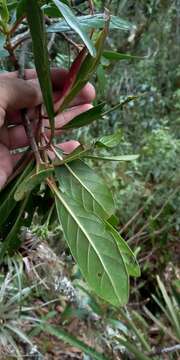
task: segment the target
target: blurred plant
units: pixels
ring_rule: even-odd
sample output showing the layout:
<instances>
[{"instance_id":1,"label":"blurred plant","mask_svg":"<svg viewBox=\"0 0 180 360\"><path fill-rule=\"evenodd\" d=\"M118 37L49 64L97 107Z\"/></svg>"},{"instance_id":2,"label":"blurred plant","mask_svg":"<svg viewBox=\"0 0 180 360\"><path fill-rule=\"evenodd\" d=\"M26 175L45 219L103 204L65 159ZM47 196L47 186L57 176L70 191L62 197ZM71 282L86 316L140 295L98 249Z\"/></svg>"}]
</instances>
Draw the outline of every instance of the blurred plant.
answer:
<instances>
[{"instance_id":1,"label":"blurred plant","mask_svg":"<svg viewBox=\"0 0 180 360\"><path fill-rule=\"evenodd\" d=\"M34 346L30 338L27 334L30 328L37 325L40 321L35 315L32 307L28 307L27 304L31 297L32 289L36 286L25 286L24 279L23 268L23 264L21 260L16 260L15 257L12 261L9 257L7 265L8 270L5 274L1 273L0 280L0 347L1 357L7 359L7 357L15 354L18 359L23 359L23 351L21 351L25 346L29 345L31 350Z\"/></svg>"}]
</instances>

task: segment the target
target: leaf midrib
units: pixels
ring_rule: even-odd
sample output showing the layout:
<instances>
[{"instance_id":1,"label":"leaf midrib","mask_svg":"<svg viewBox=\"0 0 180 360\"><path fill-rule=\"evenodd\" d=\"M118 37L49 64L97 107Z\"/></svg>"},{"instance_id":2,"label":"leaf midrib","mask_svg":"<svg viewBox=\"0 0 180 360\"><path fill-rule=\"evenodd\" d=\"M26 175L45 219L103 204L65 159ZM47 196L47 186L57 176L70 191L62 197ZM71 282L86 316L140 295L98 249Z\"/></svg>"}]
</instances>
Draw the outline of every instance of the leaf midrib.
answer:
<instances>
[{"instance_id":1,"label":"leaf midrib","mask_svg":"<svg viewBox=\"0 0 180 360\"><path fill-rule=\"evenodd\" d=\"M94 201L98 206L102 207L105 212L107 215L108 218L108 215L102 204L97 201L93 193L76 174L71 168L69 165L65 164L65 165L68 169L70 172L82 186L83 187L85 188L87 192L91 195Z\"/></svg>"},{"instance_id":2,"label":"leaf midrib","mask_svg":"<svg viewBox=\"0 0 180 360\"><path fill-rule=\"evenodd\" d=\"M103 261L96 248L92 242L89 236L89 235L86 231L83 226L79 221L75 215L64 200L62 196L61 197L60 192L56 191L56 195L65 207L67 210L71 215L74 220L79 226L79 227L83 233L87 238L89 240L89 244L91 244L91 245L98 257L101 263L104 270L108 276L110 280L114 290L116 296L119 302L121 303L121 299L118 294L114 282L109 274L109 273L106 267L103 262ZM120 257L121 255L119 251Z\"/></svg>"}]
</instances>

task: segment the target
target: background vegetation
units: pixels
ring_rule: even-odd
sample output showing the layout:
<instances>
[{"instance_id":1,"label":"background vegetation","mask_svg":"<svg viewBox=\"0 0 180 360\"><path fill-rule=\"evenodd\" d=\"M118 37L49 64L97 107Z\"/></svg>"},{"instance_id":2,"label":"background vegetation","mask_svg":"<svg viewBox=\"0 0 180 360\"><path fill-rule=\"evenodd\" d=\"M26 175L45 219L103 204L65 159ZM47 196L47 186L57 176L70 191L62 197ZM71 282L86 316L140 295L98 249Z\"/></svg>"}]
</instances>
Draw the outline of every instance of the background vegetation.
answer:
<instances>
[{"instance_id":1,"label":"background vegetation","mask_svg":"<svg viewBox=\"0 0 180 360\"><path fill-rule=\"evenodd\" d=\"M55 221L52 225L45 223L40 209L36 208L32 225L28 228L22 227L20 236L23 240L23 245L19 255L7 259L6 265L2 268L0 282L0 295L1 359L11 359L15 348L18 360L22 354L31 359L139 359L178 359L180 346L180 315L179 311L180 293L179 253L180 205L180 188L178 164L180 153L179 125L180 121L180 67L178 59L180 30L180 4L178 0L104 1L95 0L95 10L101 13L105 7L111 8L111 12L135 24L129 32L117 31L109 34L106 45L107 49L133 55L133 58L110 62L104 57L93 80L97 90L97 99L107 103L107 110L131 95L138 95L136 99L106 116L106 118L85 128L74 131L74 135L84 143L91 138L98 137L120 131L121 135L121 143L113 150L114 155L135 153L140 155L138 159L131 163L106 163L99 161L93 161L93 165L111 187L115 197L119 231L137 255L141 268L141 277L132 281L129 304L124 308L117 310L102 302L91 293L83 281L63 239L61 228ZM54 65L69 68L69 44L63 36L49 37L51 55ZM31 47L27 45L26 67L32 66L32 58ZM81 14L87 12L87 3L84 2L74 10ZM7 59L1 58L1 70L11 70L11 66L7 66ZM78 40L73 36L73 42Z\"/></svg>"}]
</instances>

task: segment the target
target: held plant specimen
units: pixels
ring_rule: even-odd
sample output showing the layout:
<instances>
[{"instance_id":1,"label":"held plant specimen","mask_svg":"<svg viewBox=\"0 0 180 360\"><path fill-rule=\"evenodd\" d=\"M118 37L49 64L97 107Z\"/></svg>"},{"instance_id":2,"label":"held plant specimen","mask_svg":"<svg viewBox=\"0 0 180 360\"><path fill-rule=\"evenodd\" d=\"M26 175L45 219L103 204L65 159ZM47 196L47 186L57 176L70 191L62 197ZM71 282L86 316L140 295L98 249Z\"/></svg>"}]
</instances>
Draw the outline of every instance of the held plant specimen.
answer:
<instances>
[{"instance_id":1,"label":"held plant specimen","mask_svg":"<svg viewBox=\"0 0 180 360\"><path fill-rule=\"evenodd\" d=\"M129 161L137 159L137 155L115 156L111 155L105 156L100 152L103 147L110 150L120 142L120 133L101 137L86 145L81 145L68 155L59 150L55 142L55 116L67 109L72 101L96 71L103 55L109 59L114 58L115 54L104 50L105 41L110 29L121 29L126 30L132 27L129 23L109 14L108 9L102 14L92 14L93 10L90 6L90 14L76 17L73 12L69 1L51 0L53 1L23 0L11 3L4 0L0 0L0 39L4 44L3 55L6 51L14 67L19 73L19 77L24 78L24 70L22 65L16 57L16 52L20 45L27 40L27 37L31 39L35 66L37 73L43 97L43 106L37 110L37 119L40 130L34 136L26 108L21 113L23 121L29 141L29 147L23 155L7 185L0 193L0 231L3 239L0 257L2 263L7 253L12 254L20 247L19 232L21 226L31 224L36 199L43 185L43 193L42 202L46 204L45 210L50 206L47 216L56 210L57 217L62 227L69 248L91 290L103 299L116 307L127 303L129 291L129 276L140 276L140 270L135 256L114 226L114 202L111 194L104 181L86 164L85 159L100 159L106 161ZM84 43L79 46L78 53L72 63L60 98L53 105L53 96L47 38L47 33L76 33ZM105 103L100 103L93 108L75 118L67 125L62 128L64 132L73 129L88 125L94 121L104 117L106 113L104 109ZM49 129L51 136L47 138L43 120L49 119ZM23 25L26 29L26 33L15 36L17 30ZM122 53L120 59L126 58ZM53 17L55 22L48 21Z\"/></svg>"}]
</instances>

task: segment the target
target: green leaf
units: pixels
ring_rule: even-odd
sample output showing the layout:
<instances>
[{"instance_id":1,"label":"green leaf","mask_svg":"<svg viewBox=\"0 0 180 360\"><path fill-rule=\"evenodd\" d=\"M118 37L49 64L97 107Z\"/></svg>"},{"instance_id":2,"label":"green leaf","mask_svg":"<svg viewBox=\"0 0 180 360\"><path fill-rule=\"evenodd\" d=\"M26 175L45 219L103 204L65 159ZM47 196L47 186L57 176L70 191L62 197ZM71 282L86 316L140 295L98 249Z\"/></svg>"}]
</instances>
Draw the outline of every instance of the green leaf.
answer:
<instances>
[{"instance_id":1,"label":"green leaf","mask_svg":"<svg viewBox=\"0 0 180 360\"><path fill-rule=\"evenodd\" d=\"M110 113L120 108L121 110L124 106L124 105L128 104L130 102L138 99L143 96L145 96L145 94L140 94L138 95L132 95L131 97L131 95L126 98L124 98L126 99L122 101L108 110L103 113L103 116L106 116Z\"/></svg>"},{"instance_id":2,"label":"green leaf","mask_svg":"<svg viewBox=\"0 0 180 360\"><path fill-rule=\"evenodd\" d=\"M77 160L70 163L69 165L61 166L55 169L55 173L59 183L61 191L67 194L71 194L73 200L79 203L83 202L83 205L86 210L90 212L93 212L97 215L106 219L110 218L115 211L114 206L114 201L111 193L107 186L98 174L97 174L88 166L82 161Z\"/></svg>"},{"instance_id":3,"label":"green leaf","mask_svg":"<svg viewBox=\"0 0 180 360\"><path fill-rule=\"evenodd\" d=\"M94 121L97 120L102 117L103 110L105 105L105 103L102 103L85 112L77 116L69 123L65 125L62 129L67 129L80 128L80 127L88 125Z\"/></svg>"},{"instance_id":4,"label":"green leaf","mask_svg":"<svg viewBox=\"0 0 180 360\"><path fill-rule=\"evenodd\" d=\"M101 63L100 65L99 63L97 70L97 74L98 86L101 96L104 97L105 93L106 83L106 78L104 68Z\"/></svg>"},{"instance_id":5,"label":"green leaf","mask_svg":"<svg viewBox=\"0 0 180 360\"><path fill-rule=\"evenodd\" d=\"M59 111L63 111L86 84L94 73L100 61L106 38L108 33L109 18L107 15L106 22L106 26L103 31L101 31L97 39L95 46L97 53L95 58L88 54L87 55L80 68L78 72L77 78L75 83L72 89L63 102L62 104L60 101Z\"/></svg>"},{"instance_id":6,"label":"green leaf","mask_svg":"<svg viewBox=\"0 0 180 360\"><path fill-rule=\"evenodd\" d=\"M93 45L87 33L86 32L81 26L78 21L76 17L71 10L67 5L58 0L53 0L54 3L60 11L63 16L68 24L81 38L85 44L89 51L92 56L95 57L96 55L96 50Z\"/></svg>"},{"instance_id":7,"label":"green leaf","mask_svg":"<svg viewBox=\"0 0 180 360\"><path fill-rule=\"evenodd\" d=\"M87 345L83 342L79 340L75 337L71 335L64 331L60 328L44 323L42 327L41 327L43 332L47 332L46 333L56 337L60 340L71 345L71 346L75 347L79 349L83 352L88 355L94 360L108 360L105 356L99 353L92 348Z\"/></svg>"},{"instance_id":8,"label":"green leaf","mask_svg":"<svg viewBox=\"0 0 180 360\"><path fill-rule=\"evenodd\" d=\"M27 0L20 0L17 5L16 10L16 20L18 20L23 16L25 15L26 11L26 4Z\"/></svg>"},{"instance_id":9,"label":"green leaf","mask_svg":"<svg viewBox=\"0 0 180 360\"><path fill-rule=\"evenodd\" d=\"M48 176L52 175L52 174L54 170L53 168L45 168L45 166L41 166L39 171L37 174L35 168L23 181L17 188L17 189L14 195L15 200L18 201L22 200L27 193L31 192L34 188L42 183Z\"/></svg>"},{"instance_id":10,"label":"green leaf","mask_svg":"<svg viewBox=\"0 0 180 360\"><path fill-rule=\"evenodd\" d=\"M92 29L103 29L105 25L105 17L103 13L98 14L81 16L77 16L76 19L78 23L85 31L88 31ZM110 27L109 25L110 30L123 30L128 31L132 29L133 25L129 22L118 17L111 15L110 18ZM67 32L72 31L70 27L66 22L61 20L62 21L60 21L49 26L47 29L48 32Z\"/></svg>"},{"instance_id":11,"label":"green leaf","mask_svg":"<svg viewBox=\"0 0 180 360\"><path fill-rule=\"evenodd\" d=\"M134 344L131 342L127 340L122 339L118 337L119 338L116 338L117 341L127 349L129 350L130 354L134 354L136 359L139 360L150 360L150 358L144 354L143 354L142 350L139 350L136 344Z\"/></svg>"},{"instance_id":12,"label":"green leaf","mask_svg":"<svg viewBox=\"0 0 180 360\"><path fill-rule=\"evenodd\" d=\"M117 61L122 60L129 60L138 59L142 59L142 57L132 55L123 53L121 53L113 51L104 51L103 54L104 57L109 60L113 60Z\"/></svg>"},{"instance_id":13,"label":"green leaf","mask_svg":"<svg viewBox=\"0 0 180 360\"><path fill-rule=\"evenodd\" d=\"M81 161L74 161L68 166L62 166L56 169L55 172L57 179L59 179L59 183L61 191L71 195L74 201L80 204L83 202L83 207L90 212L92 212L97 215L109 222L113 220L114 204L110 191L100 177L91 170L86 164ZM119 247L128 271L129 275L137 277L140 276L140 271L139 266L133 253L130 249L127 244L118 233L111 225L107 225Z\"/></svg>"},{"instance_id":14,"label":"green leaf","mask_svg":"<svg viewBox=\"0 0 180 360\"><path fill-rule=\"evenodd\" d=\"M180 340L180 320L179 320L172 302L170 297L167 292L165 287L159 276L157 276L157 279L158 285L163 296L163 298L166 304L168 313L171 320L172 325L176 330L177 335L179 338Z\"/></svg>"},{"instance_id":15,"label":"green leaf","mask_svg":"<svg viewBox=\"0 0 180 360\"><path fill-rule=\"evenodd\" d=\"M129 275L135 277L139 277L141 273L140 270L140 268L135 256L132 251L129 247L128 245L118 232L115 230L111 224L110 225L108 220L107 226L112 235L117 243L124 260Z\"/></svg>"},{"instance_id":16,"label":"green leaf","mask_svg":"<svg viewBox=\"0 0 180 360\"><path fill-rule=\"evenodd\" d=\"M54 115L53 100L51 79L50 72L49 60L47 46L47 40L45 30L43 12L38 4L37 0L26 0L25 6L27 18L31 34L33 47L34 60L38 77L40 84L44 102L49 120L51 125L52 137L54 133Z\"/></svg>"},{"instance_id":17,"label":"green leaf","mask_svg":"<svg viewBox=\"0 0 180 360\"><path fill-rule=\"evenodd\" d=\"M67 164L73 161L74 160L82 158L91 148L91 145L89 146L80 145L73 151L69 154L67 155L63 158L61 153L59 156L59 149L56 148L58 147L55 147L54 152L55 152L57 156L55 162L54 160L53 165L57 167L58 166L65 164Z\"/></svg>"},{"instance_id":18,"label":"green leaf","mask_svg":"<svg viewBox=\"0 0 180 360\"><path fill-rule=\"evenodd\" d=\"M7 1L5 0L0 0L0 19L2 23L3 24L7 24L9 20L9 13L7 5Z\"/></svg>"},{"instance_id":19,"label":"green leaf","mask_svg":"<svg viewBox=\"0 0 180 360\"><path fill-rule=\"evenodd\" d=\"M7 52L8 51L4 49L5 42L5 38L0 32L0 58L6 57L9 56L9 53Z\"/></svg>"},{"instance_id":20,"label":"green leaf","mask_svg":"<svg viewBox=\"0 0 180 360\"><path fill-rule=\"evenodd\" d=\"M0 215L1 213L0 220L0 229L5 224L8 217L15 207L17 203L16 202L14 198L14 193L15 195L16 190L20 185L25 177L31 172L33 165L33 161L31 161L26 167L25 169L19 177L19 178L14 181L7 186L0 194Z\"/></svg>"},{"instance_id":21,"label":"green leaf","mask_svg":"<svg viewBox=\"0 0 180 360\"><path fill-rule=\"evenodd\" d=\"M116 156L112 156L90 155L84 155L85 158L95 159L99 160L110 161L133 161L138 159L139 155L128 155Z\"/></svg>"},{"instance_id":22,"label":"green leaf","mask_svg":"<svg viewBox=\"0 0 180 360\"><path fill-rule=\"evenodd\" d=\"M20 228L24 222L23 215L26 205L27 205L28 197L26 197L22 203L20 207L18 215L14 224L11 229L6 238L3 242L0 254L0 262L2 261L6 252L10 252L12 254L14 250L15 250L19 247L20 243L20 239L18 237L18 232Z\"/></svg>"},{"instance_id":23,"label":"green leaf","mask_svg":"<svg viewBox=\"0 0 180 360\"><path fill-rule=\"evenodd\" d=\"M123 131L119 130L117 132L111 135L104 136L100 138L96 141L96 145L100 146L101 147L112 148L120 144L120 142L122 139L122 132Z\"/></svg>"},{"instance_id":24,"label":"green leaf","mask_svg":"<svg viewBox=\"0 0 180 360\"><path fill-rule=\"evenodd\" d=\"M76 260L83 275L91 289L101 298L115 306L121 306L127 303L129 290L129 282L127 270L122 257L118 246L111 233L107 228L107 224L102 220L91 212L90 212L83 207L83 197L80 203L76 201L69 195L64 194L57 189L55 185L51 184L51 188L56 197L56 206L59 220L63 229L65 237L73 255Z\"/></svg>"}]
</instances>

